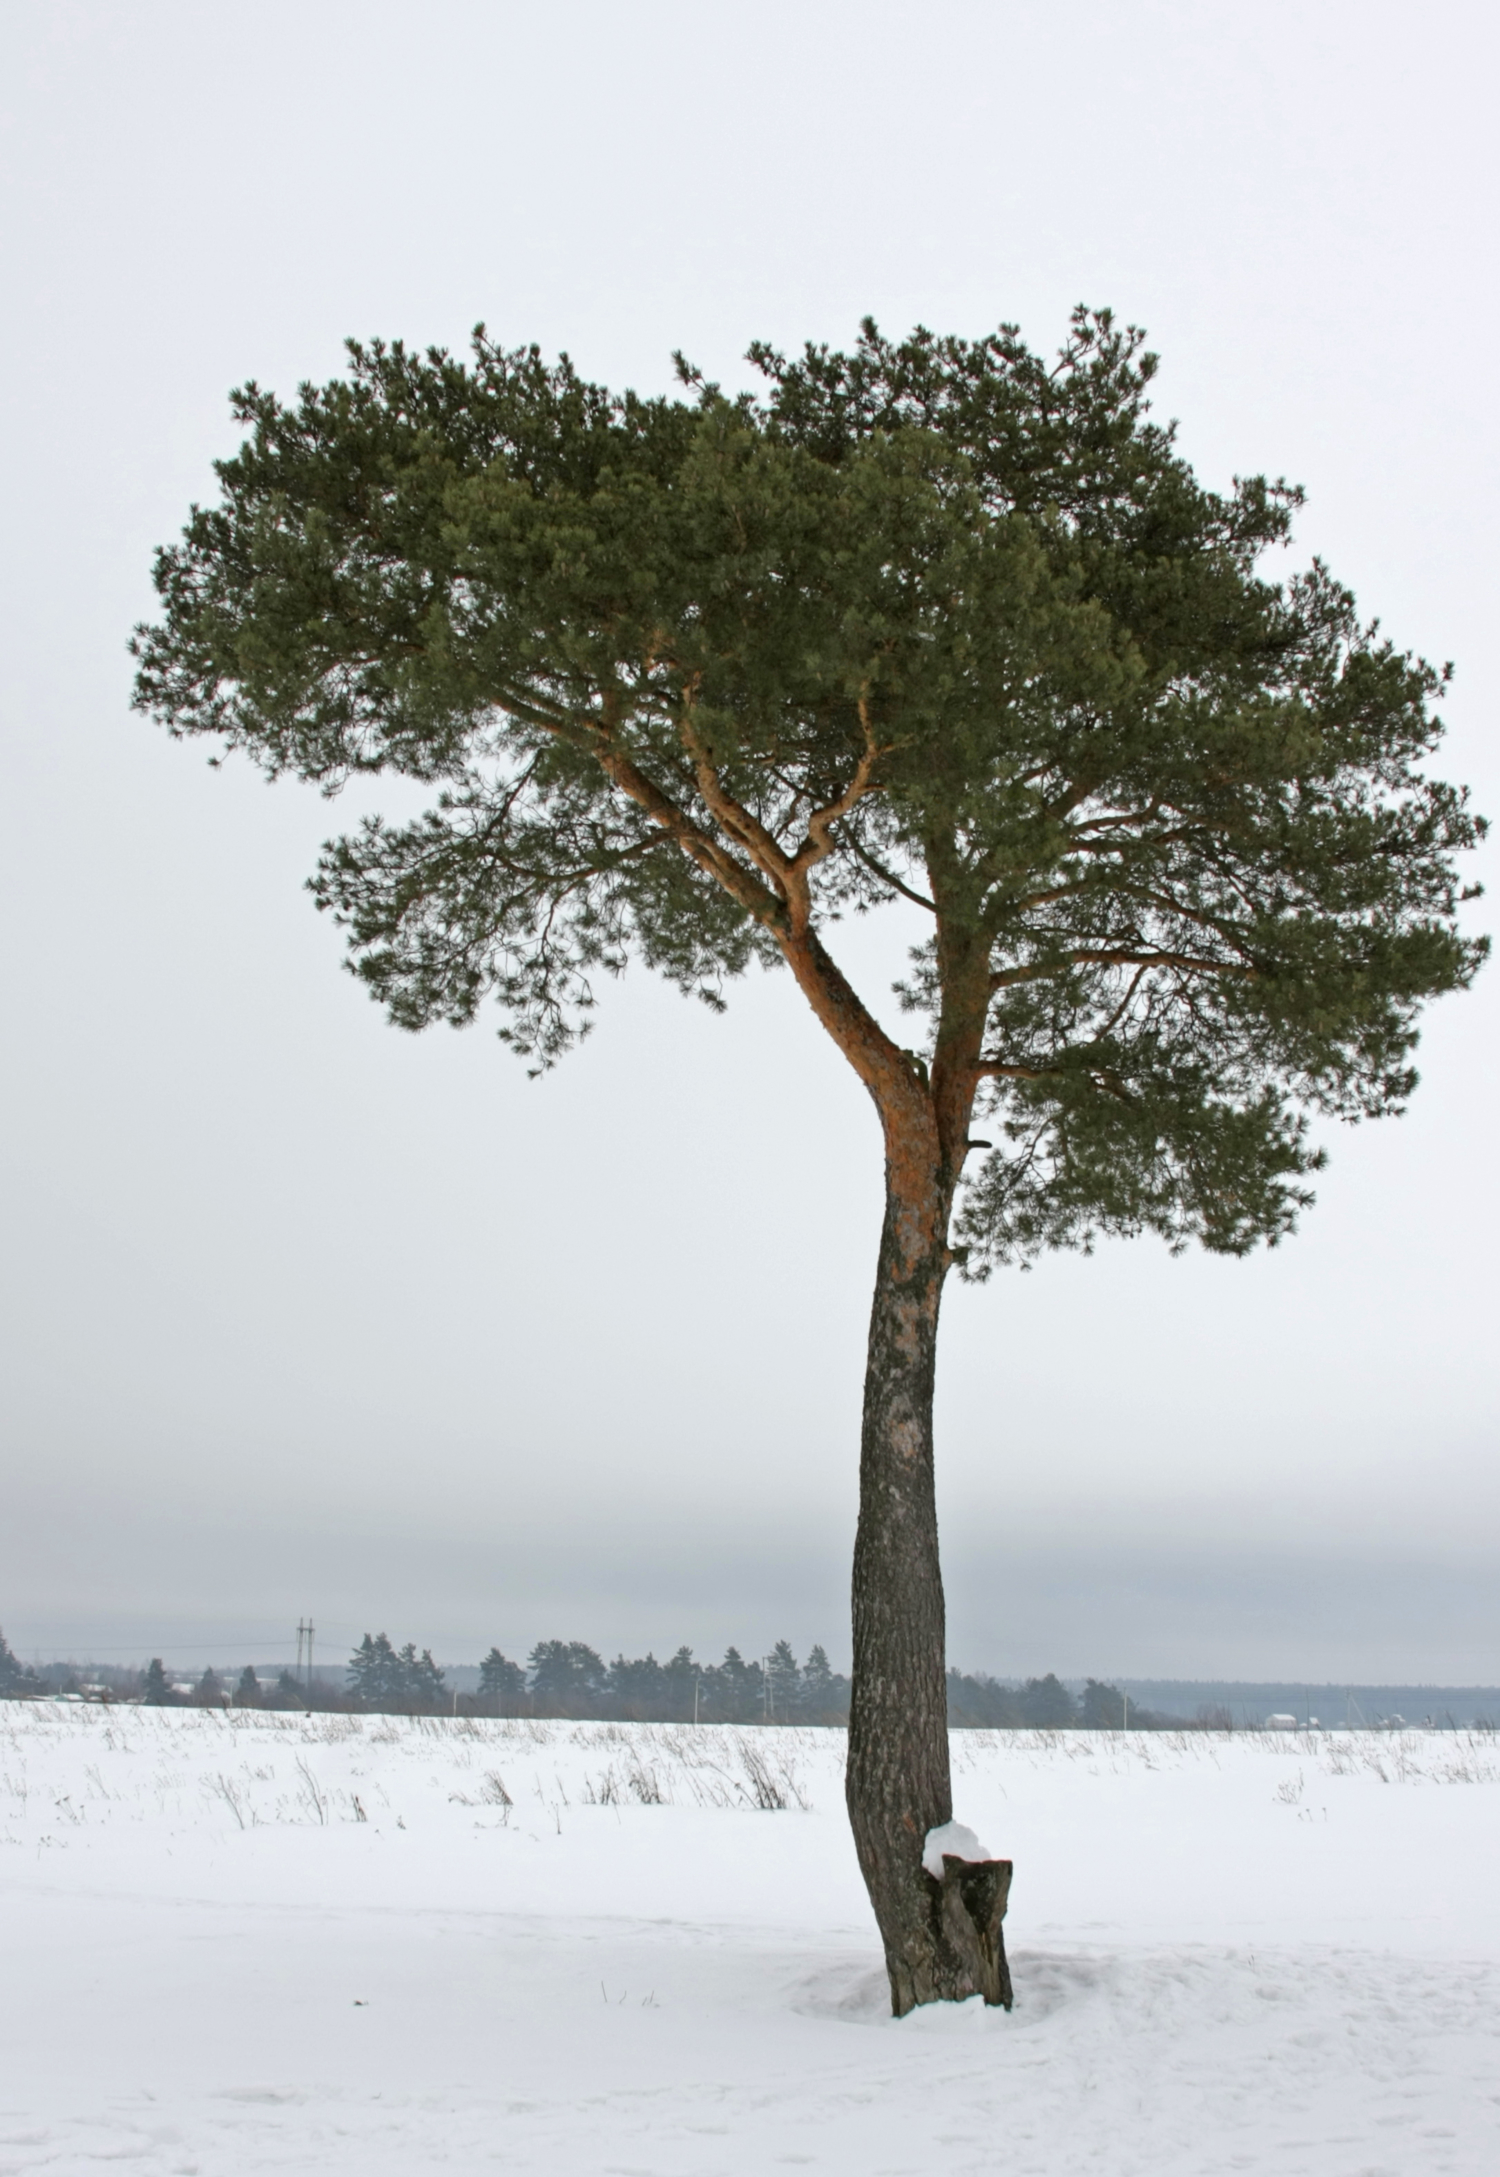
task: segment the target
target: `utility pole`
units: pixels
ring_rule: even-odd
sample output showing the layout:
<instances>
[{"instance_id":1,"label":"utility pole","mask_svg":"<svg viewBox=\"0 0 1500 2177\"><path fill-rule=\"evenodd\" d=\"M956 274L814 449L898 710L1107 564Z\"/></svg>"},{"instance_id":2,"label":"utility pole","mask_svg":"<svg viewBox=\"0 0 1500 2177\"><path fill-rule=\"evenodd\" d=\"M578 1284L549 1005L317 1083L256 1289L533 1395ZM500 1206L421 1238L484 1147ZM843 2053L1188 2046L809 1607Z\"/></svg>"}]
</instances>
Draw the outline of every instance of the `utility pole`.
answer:
<instances>
[{"instance_id":1,"label":"utility pole","mask_svg":"<svg viewBox=\"0 0 1500 2177\"><path fill-rule=\"evenodd\" d=\"M310 1619L298 1621L297 1632L297 1668L300 1672L304 1666L304 1641L305 1645L305 1682L310 1701L313 1682L313 1651L314 1625Z\"/></svg>"},{"instance_id":2,"label":"utility pole","mask_svg":"<svg viewBox=\"0 0 1500 2177\"><path fill-rule=\"evenodd\" d=\"M1128 1693L1122 1692L1122 1731L1128 1731Z\"/></svg>"}]
</instances>

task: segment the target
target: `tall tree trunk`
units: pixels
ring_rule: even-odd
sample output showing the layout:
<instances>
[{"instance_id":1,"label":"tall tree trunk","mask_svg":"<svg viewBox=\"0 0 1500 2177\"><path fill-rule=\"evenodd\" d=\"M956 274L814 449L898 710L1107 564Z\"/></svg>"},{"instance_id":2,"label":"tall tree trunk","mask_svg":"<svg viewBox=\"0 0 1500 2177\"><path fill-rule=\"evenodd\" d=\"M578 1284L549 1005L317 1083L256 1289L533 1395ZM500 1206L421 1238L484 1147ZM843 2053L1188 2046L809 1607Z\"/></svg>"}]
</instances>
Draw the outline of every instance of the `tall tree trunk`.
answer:
<instances>
[{"instance_id":1,"label":"tall tree trunk","mask_svg":"<svg viewBox=\"0 0 1500 2177\"><path fill-rule=\"evenodd\" d=\"M853 1671L846 1795L858 1856L885 1948L894 2011L899 2017L918 2004L982 1994L991 2002L1010 2000L998 1930L1009 1869L978 1894L955 1860L942 1884L923 1871L926 1832L953 1819L946 1706L945 1616L936 1520L932 1421L937 1331L953 1191L933 1129L893 1128L888 1121L885 1214L871 1317L862 1432L860 1505L853 1571Z\"/></svg>"},{"instance_id":2,"label":"tall tree trunk","mask_svg":"<svg viewBox=\"0 0 1500 2177\"><path fill-rule=\"evenodd\" d=\"M868 1013L806 922L805 912L777 941L815 1013L856 1070L876 1105L884 1131L886 1202L870 1327L862 1434L860 1506L853 1570L853 1673L845 1794L856 1848L884 1946L896 2016L926 2002L982 1996L1008 2007L1011 1995L1000 1929L1010 1880L1010 1863L946 1859L941 1880L922 1868L927 1833L952 1819L946 1704L945 1618L936 1522L932 1421L937 1331L952 1207L967 1148L989 993L989 943L977 925L956 941L939 927L939 956L946 993L930 1071L893 1043Z\"/></svg>"}]
</instances>

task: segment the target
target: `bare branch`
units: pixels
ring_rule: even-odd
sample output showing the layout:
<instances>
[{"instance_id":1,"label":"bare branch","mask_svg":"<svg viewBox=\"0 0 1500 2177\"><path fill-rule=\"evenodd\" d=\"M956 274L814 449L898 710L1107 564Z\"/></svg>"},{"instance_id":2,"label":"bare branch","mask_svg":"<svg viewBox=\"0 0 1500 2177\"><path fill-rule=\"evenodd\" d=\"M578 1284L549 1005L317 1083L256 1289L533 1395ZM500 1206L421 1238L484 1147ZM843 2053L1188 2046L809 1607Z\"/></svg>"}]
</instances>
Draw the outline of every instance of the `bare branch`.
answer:
<instances>
[{"instance_id":1,"label":"bare branch","mask_svg":"<svg viewBox=\"0 0 1500 2177\"><path fill-rule=\"evenodd\" d=\"M1148 903L1170 914L1209 930L1227 944L1240 949L1232 927L1226 918L1184 905L1169 894L1147 890L1138 895ZM1250 908L1254 904L1246 898L1245 905Z\"/></svg>"},{"instance_id":2,"label":"bare branch","mask_svg":"<svg viewBox=\"0 0 1500 2177\"><path fill-rule=\"evenodd\" d=\"M832 849L831 826L853 807L869 790L876 763L885 750L877 745L870 720L866 690L862 689L858 701L858 711L865 742L865 748L848 785L842 794L813 813L808 820L806 838L793 859L791 867L800 873L825 857Z\"/></svg>"},{"instance_id":3,"label":"bare branch","mask_svg":"<svg viewBox=\"0 0 1500 2177\"><path fill-rule=\"evenodd\" d=\"M1058 967L1069 962L1050 961L993 972L989 980L989 989L992 994L1000 989L1048 979L1058 971Z\"/></svg>"},{"instance_id":4,"label":"bare branch","mask_svg":"<svg viewBox=\"0 0 1500 2177\"><path fill-rule=\"evenodd\" d=\"M1070 1070L1063 1065L1031 1066L999 1060L981 1060L974 1069L977 1078L1031 1080L1064 1077ZM1085 1064L1082 1070L1102 1090L1120 1101L1131 1103L1134 1099L1115 1070Z\"/></svg>"},{"instance_id":5,"label":"bare branch","mask_svg":"<svg viewBox=\"0 0 1500 2177\"><path fill-rule=\"evenodd\" d=\"M499 690L500 704L513 714L549 731L560 732L570 729L587 732L600 730L593 720L579 718L563 706L553 703L532 688L520 689L506 685Z\"/></svg>"},{"instance_id":6,"label":"bare branch","mask_svg":"<svg viewBox=\"0 0 1500 2177\"><path fill-rule=\"evenodd\" d=\"M1185 822L1173 829L1149 833L1137 833L1128 844L1146 844L1153 848L1176 843L1186 839L1201 836L1202 826ZM1068 853L1097 855L1116 854L1126 850L1117 834L1106 838L1090 839L1079 835L1080 828L1075 826Z\"/></svg>"},{"instance_id":7,"label":"bare branch","mask_svg":"<svg viewBox=\"0 0 1500 2177\"><path fill-rule=\"evenodd\" d=\"M725 789L719 773L692 722L692 686L684 690L679 719L679 732L694 766L695 779L704 802L726 832L743 847L784 898L794 865L771 833Z\"/></svg>"},{"instance_id":8,"label":"bare branch","mask_svg":"<svg viewBox=\"0 0 1500 2177\"><path fill-rule=\"evenodd\" d=\"M504 697L506 707L546 731L582 742L590 748L608 777L756 920L773 929L785 919L784 898L770 888L672 800L628 757L612 737L616 719L580 716L509 688ZM738 834L735 825L724 823L732 838Z\"/></svg>"},{"instance_id":9,"label":"bare branch","mask_svg":"<svg viewBox=\"0 0 1500 2177\"><path fill-rule=\"evenodd\" d=\"M893 890L913 903L935 914L937 910L935 902L910 887L889 870L852 835L846 835L847 842L852 852L883 882Z\"/></svg>"},{"instance_id":10,"label":"bare branch","mask_svg":"<svg viewBox=\"0 0 1500 2177\"><path fill-rule=\"evenodd\" d=\"M618 747L601 734L595 752L604 772L707 873L711 875L757 920L774 931L785 923L785 902L665 795Z\"/></svg>"},{"instance_id":11,"label":"bare branch","mask_svg":"<svg viewBox=\"0 0 1500 2177\"><path fill-rule=\"evenodd\" d=\"M1060 885L1004 903L1009 913L1016 914L1029 912L1038 907L1054 904L1058 901L1084 893L1093 888L1089 883Z\"/></svg>"},{"instance_id":12,"label":"bare branch","mask_svg":"<svg viewBox=\"0 0 1500 2177\"><path fill-rule=\"evenodd\" d=\"M1161 966L1173 967L1186 972L1254 977L1259 973L1253 966L1240 962L1221 961L1168 951L1114 948L1073 950L1050 962L996 972L990 979L990 991L1027 982L1044 979L1064 967L1085 965L1126 966L1145 968Z\"/></svg>"},{"instance_id":13,"label":"bare branch","mask_svg":"<svg viewBox=\"0 0 1500 2177\"><path fill-rule=\"evenodd\" d=\"M1107 817L1084 819L1074 827L1075 833L1123 828L1142 825L1154 821L1160 812L1161 802L1153 802L1150 808L1143 811L1127 812Z\"/></svg>"},{"instance_id":14,"label":"bare branch","mask_svg":"<svg viewBox=\"0 0 1500 2177\"><path fill-rule=\"evenodd\" d=\"M1096 1031L1093 1040L1096 1044L1111 1034L1129 1007L1148 969L1143 963L1132 978L1124 996L1106 1023Z\"/></svg>"}]
</instances>

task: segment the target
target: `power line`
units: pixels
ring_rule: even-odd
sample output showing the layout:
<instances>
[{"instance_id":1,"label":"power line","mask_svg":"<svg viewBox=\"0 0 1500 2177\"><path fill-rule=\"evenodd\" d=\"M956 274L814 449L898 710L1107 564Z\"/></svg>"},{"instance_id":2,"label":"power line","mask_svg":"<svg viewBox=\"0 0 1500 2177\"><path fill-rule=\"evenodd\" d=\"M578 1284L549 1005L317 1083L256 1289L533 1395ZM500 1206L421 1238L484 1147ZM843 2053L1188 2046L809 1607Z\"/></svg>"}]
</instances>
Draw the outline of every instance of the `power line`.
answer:
<instances>
[{"instance_id":1,"label":"power line","mask_svg":"<svg viewBox=\"0 0 1500 2177\"><path fill-rule=\"evenodd\" d=\"M153 1648L190 1648L195 1652L244 1652L249 1649L284 1649L293 1643L280 1636L268 1635L263 1637L256 1636L236 1641L199 1641L189 1636L157 1636L129 1643L65 1642L57 1641L50 1644L54 1649L65 1647L96 1657L112 1653L138 1654ZM39 1653L44 1643L29 1643L34 1653Z\"/></svg>"}]
</instances>

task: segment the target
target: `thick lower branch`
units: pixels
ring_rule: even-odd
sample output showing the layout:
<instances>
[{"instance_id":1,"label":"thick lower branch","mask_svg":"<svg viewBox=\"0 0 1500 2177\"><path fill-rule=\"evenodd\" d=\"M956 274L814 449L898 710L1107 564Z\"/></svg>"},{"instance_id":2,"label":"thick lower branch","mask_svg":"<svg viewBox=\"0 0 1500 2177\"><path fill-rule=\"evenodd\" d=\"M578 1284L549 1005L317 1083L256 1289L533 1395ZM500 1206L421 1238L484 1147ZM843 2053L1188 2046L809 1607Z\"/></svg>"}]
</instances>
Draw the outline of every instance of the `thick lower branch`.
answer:
<instances>
[{"instance_id":1,"label":"thick lower branch","mask_svg":"<svg viewBox=\"0 0 1500 2177\"><path fill-rule=\"evenodd\" d=\"M910 1056L890 1038L864 1004L812 930L776 932L784 958L817 1018L844 1054L875 1101L887 1133L888 1151L893 1123L909 1129L931 1119L929 1092Z\"/></svg>"},{"instance_id":2,"label":"thick lower branch","mask_svg":"<svg viewBox=\"0 0 1500 2177\"><path fill-rule=\"evenodd\" d=\"M733 897L756 920L774 931L786 918L785 900L751 870L746 868L686 814L618 748L601 739L593 750L606 775Z\"/></svg>"}]
</instances>

